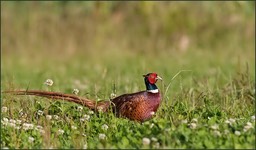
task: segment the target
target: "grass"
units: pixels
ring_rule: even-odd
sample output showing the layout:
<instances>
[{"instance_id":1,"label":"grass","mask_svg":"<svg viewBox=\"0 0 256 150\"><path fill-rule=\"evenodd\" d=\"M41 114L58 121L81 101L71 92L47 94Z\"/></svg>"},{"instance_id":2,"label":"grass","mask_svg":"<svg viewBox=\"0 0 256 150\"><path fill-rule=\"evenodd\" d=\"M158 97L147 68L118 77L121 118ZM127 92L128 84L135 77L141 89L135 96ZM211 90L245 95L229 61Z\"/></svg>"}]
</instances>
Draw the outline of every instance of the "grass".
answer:
<instances>
[{"instance_id":1,"label":"grass","mask_svg":"<svg viewBox=\"0 0 256 150\"><path fill-rule=\"evenodd\" d=\"M96 114L84 107L60 100L54 101L43 98L31 96L18 96L7 94L1 94L1 148L38 148L88 148L92 149L151 148L156 149L160 148L215 149L255 149L255 43L254 26L255 18L252 12L255 10L251 2L225 2L219 7L219 2L187 3L183 2L159 3L154 2L130 3L126 5L119 3L102 3L98 6L94 2L88 3L63 3L63 11L61 3L47 2L31 3L1 2L2 29L1 42L1 86L2 90L21 89L34 89L67 93L72 93L73 89L80 89L78 95L95 100L107 100L114 94L118 95L140 91L146 89L141 75L151 72L157 72L164 80L157 83L162 95L162 102L154 118L143 123L134 122L123 118L117 118L112 114L102 113ZM43 84L48 79L53 79L53 86L47 86ZM189 44L184 44L183 37L189 39Z\"/></svg>"}]
</instances>

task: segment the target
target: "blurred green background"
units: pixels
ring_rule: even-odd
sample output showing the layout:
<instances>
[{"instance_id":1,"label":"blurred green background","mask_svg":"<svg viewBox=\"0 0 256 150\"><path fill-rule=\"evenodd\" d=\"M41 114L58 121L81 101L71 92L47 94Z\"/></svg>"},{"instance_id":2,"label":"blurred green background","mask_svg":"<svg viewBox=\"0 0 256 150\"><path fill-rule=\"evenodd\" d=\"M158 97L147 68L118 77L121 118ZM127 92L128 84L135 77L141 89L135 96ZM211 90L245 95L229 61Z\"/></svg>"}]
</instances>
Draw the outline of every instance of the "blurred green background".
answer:
<instances>
[{"instance_id":1,"label":"blurred green background","mask_svg":"<svg viewBox=\"0 0 256 150\"><path fill-rule=\"evenodd\" d=\"M9 86L11 82L22 87L40 88L45 79L52 78L59 87L56 89L64 91L68 88L77 87L77 82L86 85L81 90L103 89L109 86L113 88L113 84L130 84L130 89L124 89L120 86L122 93L145 88L141 75L150 72L158 72L165 80L165 85L169 82L173 75L182 69L192 70L193 74L185 72L183 77L185 84L189 82L185 80L187 76L192 76L197 80L219 76L226 81L237 72L245 70L247 63L249 68L249 73L253 81L255 76L255 2L238 1L234 2L152 2L138 2L102 2L92 1L74 2L68 1L46 2L1 2L1 72L2 87ZM179 87L179 78L175 87ZM86 86L93 87L89 89Z\"/></svg>"}]
</instances>

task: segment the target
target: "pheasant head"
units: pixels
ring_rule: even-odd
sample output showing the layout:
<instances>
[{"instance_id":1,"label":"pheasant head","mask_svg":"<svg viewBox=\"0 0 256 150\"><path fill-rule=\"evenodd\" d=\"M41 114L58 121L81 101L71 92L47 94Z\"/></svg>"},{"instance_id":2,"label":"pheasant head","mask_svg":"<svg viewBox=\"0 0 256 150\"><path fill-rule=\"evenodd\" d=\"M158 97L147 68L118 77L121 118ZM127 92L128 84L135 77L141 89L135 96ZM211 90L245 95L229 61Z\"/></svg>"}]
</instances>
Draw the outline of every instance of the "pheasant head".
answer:
<instances>
[{"instance_id":1,"label":"pheasant head","mask_svg":"<svg viewBox=\"0 0 256 150\"><path fill-rule=\"evenodd\" d=\"M155 84L159 78L159 80L163 80L162 79L161 77L156 74L158 73L149 73L145 75L143 75L146 87L147 92L154 93L158 93L158 89L156 85Z\"/></svg>"}]
</instances>

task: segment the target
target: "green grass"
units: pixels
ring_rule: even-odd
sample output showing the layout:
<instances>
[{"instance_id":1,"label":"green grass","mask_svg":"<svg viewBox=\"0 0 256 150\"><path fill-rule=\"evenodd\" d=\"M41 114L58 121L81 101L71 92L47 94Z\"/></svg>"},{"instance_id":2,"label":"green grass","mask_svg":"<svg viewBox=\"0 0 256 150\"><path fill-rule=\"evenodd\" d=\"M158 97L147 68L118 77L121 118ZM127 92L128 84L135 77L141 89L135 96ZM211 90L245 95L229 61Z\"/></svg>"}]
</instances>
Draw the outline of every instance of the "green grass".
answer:
<instances>
[{"instance_id":1,"label":"green grass","mask_svg":"<svg viewBox=\"0 0 256 150\"><path fill-rule=\"evenodd\" d=\"M72 93L73 89L79 89L79 96L86 97L95 100L108 100L113 93L118 95L140 91L145 89L142 75L151 72L157 72L164 80L157 83L162 95L162 102L154 118L144 123L140 123L121 118L117 118L111 113L92 114L87 108L71 103L60 100L54 101L38 97L1 94L1 148L68 148L86 148L95 149L106 148L110 149L119 148L162 148L225 149L255 149L255 43L254 26L255 18L253 2L203 2L193 3L180 2L160 3L154 2L128 3L124 5L120 3L102 3L98 6L96 2L66 3L57 3L1 2L2 31L1 40L1 90L24 89L34 89L67 93ZM50 87L43 84L48 79L52 79L55 83ZM188 44L184 44L183 37L190 39ZM175 76L180 70L191 70L182 72Z\"/></svg>"}]
</instances>

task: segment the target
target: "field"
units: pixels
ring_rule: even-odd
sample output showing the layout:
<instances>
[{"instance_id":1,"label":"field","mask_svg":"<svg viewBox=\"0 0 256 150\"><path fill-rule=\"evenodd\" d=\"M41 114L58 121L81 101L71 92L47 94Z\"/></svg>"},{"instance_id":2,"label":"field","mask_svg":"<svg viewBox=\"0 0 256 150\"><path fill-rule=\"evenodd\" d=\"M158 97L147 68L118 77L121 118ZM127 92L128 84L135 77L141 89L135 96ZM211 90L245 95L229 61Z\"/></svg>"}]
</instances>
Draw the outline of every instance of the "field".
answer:
<instances>
[{"instance_id":1,"label":"field","mask_svg":"<svg viewBox=\"0 0 256 150\"><path fill-rule=\"evenodd\" d=\"M31 96L20 96L1 93L1 149L8 148L38 149L59 148L67 149L72 148L105 149L139 149L143 148L162 149L183 148L190 149L255 149L255 2L5 2L1 2L1 91L19 89L34 89L67 93L72 93L75 88L79 90L79 96L95 100L109 100L111 96L146 90L142 75L151 72L157 72L164 80L156 82L162 94L162 102L154 118L148 121L140 123L117 117L110 113L95 113L86 108L79 105L61 100L54 101L49 99ZM44 84L47 79L54 81L52 87Z\"/></svg>"}]
</instances>

